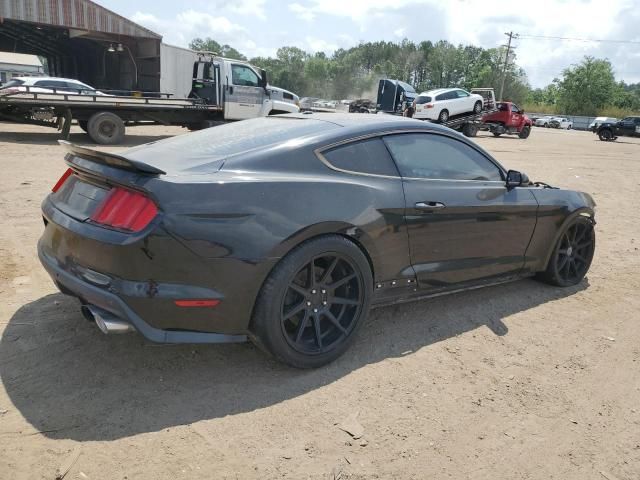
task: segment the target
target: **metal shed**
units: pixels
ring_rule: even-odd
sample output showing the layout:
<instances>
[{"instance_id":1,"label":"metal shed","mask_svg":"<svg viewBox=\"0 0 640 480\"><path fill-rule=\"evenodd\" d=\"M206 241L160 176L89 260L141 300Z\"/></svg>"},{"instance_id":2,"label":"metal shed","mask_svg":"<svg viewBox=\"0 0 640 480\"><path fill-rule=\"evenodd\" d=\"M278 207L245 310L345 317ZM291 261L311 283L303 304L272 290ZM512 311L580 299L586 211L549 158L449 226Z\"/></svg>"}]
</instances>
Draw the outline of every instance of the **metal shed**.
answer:
<instances>
[{"instance_id":1,"label":"metal shed","mask_svg":"<svg viewBox=\"0 0 640 480\"><path fill-rule=\"evenodd\" d=\"M158 91L160 86L160 48L161 36L89 0L0 0L0 50L17 53L34 54L45 58L48 75L75 78L98 88L111 89Z\"/></svg>"}]
</instances>

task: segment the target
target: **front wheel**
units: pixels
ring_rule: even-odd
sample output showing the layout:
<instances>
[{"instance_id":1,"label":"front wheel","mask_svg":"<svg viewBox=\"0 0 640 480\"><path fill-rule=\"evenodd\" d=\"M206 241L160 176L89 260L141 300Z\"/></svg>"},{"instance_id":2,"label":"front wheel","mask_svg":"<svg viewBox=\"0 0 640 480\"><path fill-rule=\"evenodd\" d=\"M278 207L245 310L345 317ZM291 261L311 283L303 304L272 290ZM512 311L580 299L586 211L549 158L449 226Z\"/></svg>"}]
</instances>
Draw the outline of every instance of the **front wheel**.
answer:
<instances>
[{"instance_id":1,"label":"front wheel","mask_svg":"<svg viewBox=\"0 0 640 480\"><path fill-rule=\"evenodd\" d=\"M356 333L368 314L373 286L373 281L369 264L363 252L352 242L338 235L328 235L307 241L294 249L277 265L264 284L255 305L251 326L252 338L258 345L285 363L298 368L315 368L331 362L343 354L353 341Z\"/></svg>"},{"instance_id":2,"label":"front wheel","mask_svg":"<svg viewBox=\"0 0 640 480\"><path fill-rule=\"evenodd\" d=\"M480 114L482 110L482 103L481 101L477 101L474 106L474 108L473 110L475 114Z\"/></svg>"},{"instance_id":3,"label":"front wheel","mask_svg":"<svg viewBox=\"0 0 640 480\"><path fill-rule=\"evenodd\" d=\"M580 283L590 267L595 250L595 233L593 221L589 218L584 216L578 216L564 228L555 246L546 269L538 275L540 279L555 286L568 287Z\"/></svg>"},{"instance_id":4,"label":"front wheel","mask_svg":"<svg viewBox=\"0 0 640 480\"><path fill-rule=\"evenodd\" d=\"M602 129L598 134L600 140L603 141L609 141L613 140L613 134L611 130L609 129Z\"/></svg>"},{"instance_id":5,"label":"front wheel","mask_svg":"<svg viewBox=\"0 0 640 480\"><path fill-rule=\"evenodd\" d=\"M532 129L528 126L526 126L522 128L523 129L519 132L518 137L521 139L527 139L530 134L530 130Z\"/></svg>"}]
</instances>

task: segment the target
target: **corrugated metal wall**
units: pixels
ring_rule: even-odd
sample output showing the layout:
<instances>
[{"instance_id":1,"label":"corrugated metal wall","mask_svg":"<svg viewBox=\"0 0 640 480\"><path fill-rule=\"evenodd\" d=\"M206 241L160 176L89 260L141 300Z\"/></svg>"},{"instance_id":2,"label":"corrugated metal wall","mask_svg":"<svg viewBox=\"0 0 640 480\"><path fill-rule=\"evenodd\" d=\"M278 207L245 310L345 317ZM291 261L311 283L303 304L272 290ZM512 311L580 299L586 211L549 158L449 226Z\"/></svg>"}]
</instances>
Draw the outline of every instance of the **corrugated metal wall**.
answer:
<instances>
[{"instance_id":1,"label":"corrugated metal wall","mask_svg":"<svg viewBox=\"0 0 640 480\"><path fill-rule=\"evenodd\" d=\"M0 18L30 22L77 29L94 31L127 36L160 39L161 36L134 23L100 6L89 0L0 0Z\"/></svg>"}]
</instances>

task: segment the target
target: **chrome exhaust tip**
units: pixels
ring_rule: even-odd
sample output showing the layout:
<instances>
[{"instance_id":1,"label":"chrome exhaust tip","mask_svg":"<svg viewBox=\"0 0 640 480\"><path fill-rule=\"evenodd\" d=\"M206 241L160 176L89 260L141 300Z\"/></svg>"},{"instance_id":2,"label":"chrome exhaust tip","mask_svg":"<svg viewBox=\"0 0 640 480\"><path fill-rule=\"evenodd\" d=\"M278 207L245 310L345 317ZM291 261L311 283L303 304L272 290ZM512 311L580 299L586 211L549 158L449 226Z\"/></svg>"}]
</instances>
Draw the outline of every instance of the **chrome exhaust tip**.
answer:
<instances>
[{"instance_id":1,"label":"chrome exhaust tip","mask_svg":"<svg viewBox=\"0 0 640 480\"><path fill-rule=\"evenodd\" d=\"M130 332L134 331L133 326L129 323L120 319L114 315L93 305L83 305L81 308L83 314L85 318L93 320L101 331L105 334L117 334Z\"/></svg>"}]
</instances>

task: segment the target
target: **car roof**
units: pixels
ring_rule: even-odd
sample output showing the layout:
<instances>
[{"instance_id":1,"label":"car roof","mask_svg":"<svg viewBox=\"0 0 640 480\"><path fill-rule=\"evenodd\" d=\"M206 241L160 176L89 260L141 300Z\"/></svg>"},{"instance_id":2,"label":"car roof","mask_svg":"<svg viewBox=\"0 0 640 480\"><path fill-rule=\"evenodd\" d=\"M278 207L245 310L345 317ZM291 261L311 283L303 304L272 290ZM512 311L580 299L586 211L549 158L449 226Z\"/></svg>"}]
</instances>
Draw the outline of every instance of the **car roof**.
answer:
<instances>
[{"instance_id":1,"label":"car roof","mask_svg":"<svg viewBox=\"0 0 640 480\"><path fill-rule=\"evenodd\" d=\"M45 80L54 80L74 82L79 83L84 83L79 80L61 77L39 76L26 76L22 77L14 77L11 79L17 79L26 82L33 82Z\"/></svg>"},{"instance_id":2,"label":"car roof","mask_svg":"<svg viewBox=\"0 0 640 480\"><path fill-rule=\"evenodd\" d=\"M457 90L457 88L441 88L437 89L434 89L422 92L420 95L435 95L449 91Z\"/></svg>"}]
</instances>

